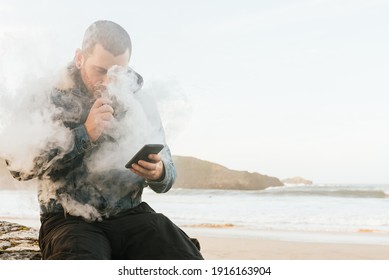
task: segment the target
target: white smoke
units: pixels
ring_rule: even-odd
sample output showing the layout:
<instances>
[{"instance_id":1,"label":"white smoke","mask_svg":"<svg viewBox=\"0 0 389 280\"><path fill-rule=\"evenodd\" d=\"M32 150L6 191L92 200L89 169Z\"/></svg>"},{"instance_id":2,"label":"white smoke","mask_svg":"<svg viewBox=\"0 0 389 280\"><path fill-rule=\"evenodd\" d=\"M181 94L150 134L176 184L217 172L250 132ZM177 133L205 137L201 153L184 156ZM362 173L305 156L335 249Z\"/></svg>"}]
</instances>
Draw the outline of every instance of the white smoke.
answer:
<instances>
[{"instance_id":1,"label":"white smoke","mask_svg":"<svg viewBox=\"0 0 389 280\"><path fill-rule=\"evenodd\" d=\"M191 121L193 112L193 107L192 103L179 83L172 81L162 81L152 81L147 83L143 91L155 99L159 110L166 136L167 141L170 145L179 138L179 136L185 129Z\"/></svg>"},{"instance_id":2,"label":"white smoke","mask_svg":"<svg viewBox=\"0 0 389 280\"><path fill-rule=\"evenodd\" d=\"M34 164L34 160L47 146L48 141L61 147L65 150L69 148L69 130L59 123L53 121L52 116L55 109L49 101L49 93L55 81L54 76L47 74L52 72L56 59L48 50L48 42L43 34L8 33L0 35L0 113L0 158L7 160L10 165L10 169L26 172L30 171ZM47 57L51 58L51 63L47 63Z\"/></svg>"},{"instance_id":3,"label":"white smoke","mask_svg":"<svg viewBox=\"0 0 389 280\"><path fill-rule=\"evenodd\" d=\"M17 170L28 173L34 167L34 159L38 156L45 150L49 148L48 143L52 147L59 146L66 152L70 147L70 143L71 135L69 129L65 128L60 122L55 122L52 117L55 110L49 101L49 89L45 87L45 83L43 82L34 87L30 85L20 89L20 93L12 97L9 101L13 105L10 110L4 110L7 114L3 119L7 119L1 132L0 145L0 157L9 160L10 170ZM26 96L25 91L30 95Z\"/></svg>"},{"instance_id":4,"label":"white smoke","mask_svg":"<svg viewBox=\"0 0 389 280\"><path fill-rule=\"evenodd\" d=\"M128 72L120 67L112 67L108 72L110 81L105 97L116 99L120 107L113 110L118 110L113 114L119 114L112 123L111 126L105 133L115 139L115 142L104 142L99 149L99 151L93 155L88 163L89 170L97 171L101 171L113 169L123 169L125 165L129 160L143 145L152 143L155 144L164 144L164 135L161 129L158 111L155 102L151 96L139 89L138 80L138 76L132 71Z\"/></svg>"},{"instance_id":5,"label":"white smoke","mask_svg":"<svg viewBox=\"0 0 389 280\"><path fill-rule=\"evenodd\" d=\"M50 95L53 88L58 82L63 73L57 70L59 66L53 67L57 60L53 58L51 62L47 62L47 56L51 56L49 40L35 40L23 34L21 36L7 35L0 36L0 102L0 170L0 174L4 173L5 165L3 160L7 160L9 169L28 174L33 168L37 157L55 148L60 148L61 153L55 156L58 160L74 147L72 132L60 121L55 121L53 116L58 115L58 109L51 102ZM165 144L165 135L161 127L160 111L167 134L166 138L170 141L175 138L179 131L184 128L191 114L191 108L190 103L176 86L172 86L168 83L154 82L144 89L139 90L138 75L134 72L114 67L107 72L111 81L107 89L106 96L114 101L114 120L110 128L105 131L103 135L111 137L114 141L106 141L101 144L98 149L88 160L88 170L92 173L98 173L102 171L122 170L129 159L145 144ZM101 219L100 213L92 206L75 201L65 194L61 194L59 199L68 213L74 215L78 215L90 220ZM46 201L57 198L56 190L63 186L59 180L54 186L39 188L40 198ZM115 191L110 189L109 194L112 199L121 198L123 190L119 189ZM6 185L13 185L5 181L0 181L0 189Z\"/></svg>"},{"instance_id":6,"label":"white smoke","mask_svg":"<svg viewBox=\"0 0 389 280\"><path fill-rule=\"evenodd\" d=\"M74 216L79 216L89 221L94 221L96 220L101 221L102 219L101 215L96 208L88 204L83 204L73 199L73 198L66 194L61 194L59 198L59 199L61 203L65 208L67 213Z\"/></svg>"}]
</instances>

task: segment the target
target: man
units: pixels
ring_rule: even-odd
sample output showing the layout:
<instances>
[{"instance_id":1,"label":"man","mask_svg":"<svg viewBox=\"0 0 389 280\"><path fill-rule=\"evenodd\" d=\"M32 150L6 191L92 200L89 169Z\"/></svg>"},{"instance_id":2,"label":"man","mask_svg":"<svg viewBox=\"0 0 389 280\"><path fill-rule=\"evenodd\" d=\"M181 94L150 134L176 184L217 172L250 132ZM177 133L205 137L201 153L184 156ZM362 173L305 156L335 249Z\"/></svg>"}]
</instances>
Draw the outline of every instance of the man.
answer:
<instances>
[{"instance_id":1,"label":"man","mask_svg":"<svg viewBox=\"0 0 389 280\"><path fill-rule=\"evenodd\" d=\"M74 60L67 69L67 74L51 94L51 100L57 109L54 118L59 120L72 132L71 147L67 150L49 143L40 156L36 158L33 171L28 174L13 171L13 175L21 181L35 177L39 178L38 196L41 210L41 225L39 241L43 259L203 259L195 243L180 229L162 214L156 213L141 199L143 188L148 186L157 193L167 192L172 186L176 175L170 152L166 145L161 154L149 154L150 161L140 161L128 168L93 171L88 164L105 143L116 141L106 131L111 128L113 120L122 118L126 113L115 98L108 98L105 94L110 83L108 72L112 67L127 69L131 54L131 42L128 33L118 24L108 21L96 21L86 31L81 49L77 50ZM132 72L137 79L136 83L140 87L143 81L139 74Z\"/></svg>"}]
</instances>

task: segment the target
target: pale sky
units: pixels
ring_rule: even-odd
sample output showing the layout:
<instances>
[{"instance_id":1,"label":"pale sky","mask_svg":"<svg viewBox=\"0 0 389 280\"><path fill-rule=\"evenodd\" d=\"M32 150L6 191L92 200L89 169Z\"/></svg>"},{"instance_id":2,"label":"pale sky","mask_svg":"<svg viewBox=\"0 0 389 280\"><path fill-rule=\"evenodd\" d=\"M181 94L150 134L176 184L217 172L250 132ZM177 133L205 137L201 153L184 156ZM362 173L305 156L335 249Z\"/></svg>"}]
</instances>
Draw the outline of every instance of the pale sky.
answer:
<instances>
[{"instance_id":1,"label":"pale sky","mask_svg":"<svg viewBox=\"0 0 389 280\"><path fill-rule=\"evenodd\" d=\"M105 19L116 21L129 31L133 44L133 51L130 65L145 78L146 87L152 85L154 89L160 85L173 93L170 97L172 113L165 115L165 122L175 122L175 129L166 131L172 154L192 156L221 164L232 169L254 171L283 179L294 176L301 176L319 183L389 183L389 109L388 81L389 67L389 1L369 0L361 1L331 0L247 1L168 1L98 1L8 1L0 0L0 45L14 40L15 51L22 50L23 42L17 43L18 34L28 34L30 44L33 37L37 36L32 49L48 55L43 64L64 64L73 58L74 50L79 47L85 30L94 20ZM15 65L8 73L19 70ZM174 96L184 102L174 102ZM28 71L34 69L29 65Z\"/></svg>"}]
</instances>

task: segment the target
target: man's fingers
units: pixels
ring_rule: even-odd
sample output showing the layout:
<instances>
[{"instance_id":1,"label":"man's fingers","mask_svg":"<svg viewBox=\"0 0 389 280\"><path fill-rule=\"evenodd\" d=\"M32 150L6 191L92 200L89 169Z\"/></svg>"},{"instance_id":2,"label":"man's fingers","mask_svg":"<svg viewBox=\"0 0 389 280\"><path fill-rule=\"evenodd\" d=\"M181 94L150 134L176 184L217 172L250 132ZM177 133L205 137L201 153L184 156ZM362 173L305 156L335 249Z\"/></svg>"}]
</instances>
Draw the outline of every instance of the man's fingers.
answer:
<instances>
[{"instance_id":1,"label":"man's fingers","mask_svg":"<svg viewBox=\"0 0 389 280\"><path fill-rule=\"evenodd\" d=\"M153 180L157 180L162 177L163 171L163 165L161 161L160 161L156 163L151 163L143 161L139 161L138 164L132 164L130 170L134 173L138 175L147 179Z\"/></svg>"},{"instance_id":2,"label":"man's fingers","mask_svg":"<svg viewBox=\"0 0 389 280\"><path fill-rule=\"evenodd\" d=\"M155 167L150 169L146 167L137 164L133 164L131 167L132 171L138 175L147 178L152 178L154 176L156 168Z\"/></svg>"},{"instance_id":3,"label":"man's fingers","mask_svg":"<svg viewBox=\"0 0 389 280\"><path fill-rule=\"evenodd\" d=\"M160 154L150 154L149 153L148 158L154 162L162 161L160 160L162 159Z\"/></svg>"},{"instance_id":4,"label":"man's fingers","mask_svg":"<svg viewBox=\"0 0 389 280\"><path fill-rule=\"evenodd\" d=\"M101 114L101 120L109 122L113 120L114 118L112 114L110 113L105 113Z\"/></svg>"},{"instance_id":5,"label":"man's fingers","mask_svg":"<svg viewBox=\"0 0 389 280\"><path fill-rule=\"evenodd\" d=\"M155 170L157 167L156 163L147 162L147 161L140 160L138 163L138 165L139 165L145 169L150 170Z\"/></svg>"},{"instance_id":6,"label":"man's fingers","mask_svg":"<svg viewBox=\"0 0 389 280\"><path fill-rule=\"evenodd\" d=\"M112 101L107 98L98 98L94 103L88 115L85 125L88 135L93 142L99 138L103 132L105 128L109 127L109 126L114 118L113 115L114 111L111 105Z\"/></svg>"},{"instance_id":7,"label":"man's fingers","mask_svg":"<svg viewBox=\"0 0 389 280\"><path fill-rule=\"evenodd\" d=\"M112 101L110 99L101 97L102 98L97 98L92 107L92 108L96 109L106 104L112 104Z\"/></svg>"},{"instance_id":8,"label":"man's fingers","mask_svg":"<svg viewBox=\"0 0 389 280\"><path fill-rule=\"evenodd\" d=\"M98 113L104 113L109 112L107 113L113 114L114 112L113 108L109 105L107 104L105 104L97 108L95 108L95 112Z\"/></svg>"}]
</instances>

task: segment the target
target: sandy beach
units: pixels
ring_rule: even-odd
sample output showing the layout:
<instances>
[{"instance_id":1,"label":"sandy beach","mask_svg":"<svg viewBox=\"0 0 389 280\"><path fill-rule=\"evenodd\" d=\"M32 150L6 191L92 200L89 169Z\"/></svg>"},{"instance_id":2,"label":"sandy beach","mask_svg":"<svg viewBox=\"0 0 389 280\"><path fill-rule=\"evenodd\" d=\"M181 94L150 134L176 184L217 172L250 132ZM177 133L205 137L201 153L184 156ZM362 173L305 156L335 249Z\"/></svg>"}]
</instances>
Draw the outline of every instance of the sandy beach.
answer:
<instances>
[{"instance_id":1,"label":"sandy beach","mask_svg":"<svg viewBox=\"0 0 389 280\"><path fill-rule=\"evenodd\" d=\"M259 231L241 231L236 227L229 224L203 224L194 226L184 226L183 228L189 236L197 238L200 242L201 246L201 251L205 259L214 260L389 260L389 233L384 231L376 231L362 230L355 232L335 232L279 231L275 230Z\"/></svg>"},{"instance_id":2,"label":"sandy beach","mask_svg":"<svg viewBox=\"0 0 389 280\"><path fill-rule=\"evenodd\" d=\"M197 236L201 243L203 256L207 259L212 260L256 260L254 259L263 260L389 260L389 245L352 244L332 243L304 242L285 241L250 238L236 238L209 236Z\"/></svg>"}]
</instances>

